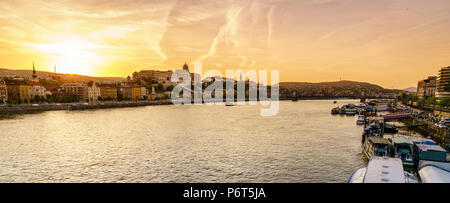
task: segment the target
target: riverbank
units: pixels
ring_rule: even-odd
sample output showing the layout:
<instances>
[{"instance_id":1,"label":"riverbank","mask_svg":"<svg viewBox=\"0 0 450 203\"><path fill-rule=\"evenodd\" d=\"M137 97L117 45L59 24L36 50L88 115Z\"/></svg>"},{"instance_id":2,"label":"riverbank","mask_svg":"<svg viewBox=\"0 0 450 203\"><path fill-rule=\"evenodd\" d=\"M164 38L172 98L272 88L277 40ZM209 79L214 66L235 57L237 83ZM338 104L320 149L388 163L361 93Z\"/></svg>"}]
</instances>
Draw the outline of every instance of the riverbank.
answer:
<instances>
[{"instance_id":1,"label":"riverbank","mask_svg":"<svg viewBox=\"0 0 450 203\"><path fill-rule=\"evenodd\" d=\"M6 116L16 114L26 114L37 113L47 111L72 110L81 110L96 109L115 108L134 107L156 105L168 105L172 104L171 100L161 100L159 101L132 101L110 102L83 103L46 104L33 105L29 104L25 105L18 105L0 106L0 116Z\"/></svg>"}]
</instances>

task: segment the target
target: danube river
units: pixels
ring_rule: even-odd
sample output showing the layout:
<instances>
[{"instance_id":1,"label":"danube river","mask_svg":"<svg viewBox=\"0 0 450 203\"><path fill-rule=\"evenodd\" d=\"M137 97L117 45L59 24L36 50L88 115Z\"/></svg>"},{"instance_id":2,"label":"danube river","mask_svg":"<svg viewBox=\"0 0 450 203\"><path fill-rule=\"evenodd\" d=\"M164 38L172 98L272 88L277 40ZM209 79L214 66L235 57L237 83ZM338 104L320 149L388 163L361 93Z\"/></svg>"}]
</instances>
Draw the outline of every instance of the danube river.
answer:
<instances>
[{"instance_id":1,"label":"danube river","mask_svg":"<svg viewBox=\"0 0 450 203\"><path fill-rule=\"evenodd\" d=\"M261 106L195 106L156 106L78 111L57 111L26 115L0 120L0 182L295 182L345 182L356 169L366 164L361 154L361 139L362 127L356 125L356 117L330 115L331 108L340 105L357 102L353 100L340 100L335 105L331 100L311 101L281 101L279 115L271 117L260 117Z\"/></svg>"}]
</instances>

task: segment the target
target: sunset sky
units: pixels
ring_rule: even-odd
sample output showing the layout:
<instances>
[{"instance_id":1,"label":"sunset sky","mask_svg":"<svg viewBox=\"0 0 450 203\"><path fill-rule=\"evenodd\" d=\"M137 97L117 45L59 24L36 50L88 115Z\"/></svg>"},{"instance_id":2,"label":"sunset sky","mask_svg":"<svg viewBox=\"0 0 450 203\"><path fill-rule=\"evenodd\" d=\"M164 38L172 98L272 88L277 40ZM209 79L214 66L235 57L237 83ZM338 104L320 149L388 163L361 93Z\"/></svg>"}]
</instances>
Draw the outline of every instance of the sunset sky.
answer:
<instances>
[{"instance_id":1,"label":"sunset sky","mask_svg":"<svg viewBox=\"0 0 450 203\"><path fill-rule=\"evenodd\" d=\"M74 0L2 0L0 7L0 68L23 69L30 68L34 59L38 70L52 71L55 63L60 73L73 73L97 76L114 76L125 77L135 71L146 69L174 70L181 68L185 61L192 65L194 61L202 61L204 70L211 69L275 69L280 70L280 81L304 81L308 82L335 81L340 79L371 82L387 88L404 88L416 85L418 80L437 74L441 67L450 65L450 2L446 0L239 0L232 1L220 0Z\"/></svg>"}]
</instances>

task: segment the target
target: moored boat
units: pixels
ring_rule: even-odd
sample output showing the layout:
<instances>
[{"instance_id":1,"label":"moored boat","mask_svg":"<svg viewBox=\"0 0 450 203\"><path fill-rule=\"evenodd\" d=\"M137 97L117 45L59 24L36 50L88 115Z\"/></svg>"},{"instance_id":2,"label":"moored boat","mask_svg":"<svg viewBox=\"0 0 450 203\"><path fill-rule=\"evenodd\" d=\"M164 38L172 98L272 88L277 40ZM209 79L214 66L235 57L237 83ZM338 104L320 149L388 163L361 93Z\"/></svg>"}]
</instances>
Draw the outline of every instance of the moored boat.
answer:
<instances>
[{"instance_id":1,"label":"moored boat","mask_svg":"<svg viewBox=\"0 0 450 203\"><path fill-rule=\"evenodd\" d=\"M418 172L421 179L422 183L450 183L450 163L448 162L423 161L422 161L419 166Z\"/></svg>"},{"instance_id":2,"label":"moored boat","mask_svg":"<svg viewBox=\"0 0 450 203\"><path fill-rule=\"evenodd\" d=\"M338 107L336 107L331 110L331 114L336 115L336 114L340 114L340 108Z\"/></svg>"},{"instance_id":3,"label":"moored boat","mask_svg":"<svg viewBox=\"0 0 450 203\"><path fill-rule=\"evenodd\" d=\"M413 158L412 148L414 144L413 143L412 139L408 137L400 136L395 136L389 139L391 141L392 145L392 155L396 158L397 158L401 159L404 166L411 167L414 165Z\"/></svg>"},{"instance_id":4,"label":"moored boat","mask_svg":"<svg viewBox=\"0 0 450 203\"><path fill-rule=\"evenodd\" d=\"M370 137L364 140L366 141L363 144L363 152L365 156L369 159L373 157L378 156L382 157L386 156L390 153L390 149L389 148L391 144L389 140L384 138L378 137Z\"/></svg>"},{"instance_id":5,"label":"moored boat","mask_svg":"<svg viewBox=\"0 0 450 203\"><path fill-rule=\"evenodd\" d=\"M359 115L357 121L357 125L364 125L365 123L365 116L363 115Z\"/></svg>"},{"instance_id":6,"label":"moored boat","mask_svg":"<svg viewBox=\"0 0 450 203\"><path fill-rule=\"evenodd\" d=\"M346 115L348 115L353 116L357 114L357 110L354 108L350 108L352 109L346 109Z\"/></svg>"},{"instance_id":7,"label":"moored boat","mask_svg":"<svg viewBox=\"0 0 450 203\"><path fill-rule=\"evenodd\" d=\"M397 158L383 157L374 157L369 160L368 166L363 168L357 169L348 180L348 183L416 183L418 182L416 178L407 172L404 171L401 160Z\"/></svg>"}]
</instances>

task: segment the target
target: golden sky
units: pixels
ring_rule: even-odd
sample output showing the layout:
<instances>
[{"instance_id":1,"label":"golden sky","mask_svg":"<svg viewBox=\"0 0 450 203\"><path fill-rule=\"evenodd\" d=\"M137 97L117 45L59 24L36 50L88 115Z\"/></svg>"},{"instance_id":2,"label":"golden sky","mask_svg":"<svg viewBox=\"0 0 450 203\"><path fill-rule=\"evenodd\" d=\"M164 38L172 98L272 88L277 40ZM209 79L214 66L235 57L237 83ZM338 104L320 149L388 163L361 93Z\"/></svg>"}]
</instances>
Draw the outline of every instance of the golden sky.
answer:
<instances>
[{"instance_id":1,"label":"golden sky","mask_svg":"<svg viewBox=\"0 0 450 203\"><path fill-rule=\"evenodd\" d=\"M115 76L124 77L137 70L148 69L172 70L181 68L185 61L192 65L194 61L202 61L204 70L211 69L272 69L280 70L280 81L304 81L308 82L335 81L340 79L371 82L387 88L404 88L416 85L417 81L436 74L441 67L450 65L450 2L446 0L236 0L57 0L50 1L37 0L2 0L0 7L0 68L29 69L34 59L38 70L52 71L55 63L59 72L83 74L97 76Z\"/></svg>"}]
</instances>

